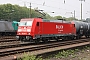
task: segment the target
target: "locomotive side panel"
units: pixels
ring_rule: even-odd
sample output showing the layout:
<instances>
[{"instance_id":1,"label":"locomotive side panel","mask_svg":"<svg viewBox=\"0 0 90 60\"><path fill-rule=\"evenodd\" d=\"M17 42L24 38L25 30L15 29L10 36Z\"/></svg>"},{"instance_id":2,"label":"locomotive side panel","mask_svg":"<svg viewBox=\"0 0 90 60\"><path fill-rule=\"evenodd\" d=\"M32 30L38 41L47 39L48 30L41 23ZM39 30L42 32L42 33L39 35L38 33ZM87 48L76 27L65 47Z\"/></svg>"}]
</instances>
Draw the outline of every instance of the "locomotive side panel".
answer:
<instances>
[{"instance_id":1,"label":"locomotive side panel","mask_svg":"<svg viewBox=\"0 0 90 60\"><path fill-rule=\"evenodd\" d=\"M16 33L12 25L12 22L6 21L0 21L0 35L3 36L3 35L6 36L12 35L16 35Z\"/></svg>"},{"instance_id":2,"label":"locomotive side panel","mask_svg":"<svg viewBox=\"0 0 90 60\"><path fill-rule=\"evenodd\" d=\"M5 27L5 23L1 22L0 23L0 32L4 32L7 28Z\"/></svg>"},{"instance_id":3,"label":"locomotive side panel","mask_svg":"<svg viewBox=\"0 0 90 60\"><path fill-rule=\"evenodd\" d=\"M6 21L5 26L7 26L8 29L5 30L9 31L14 31L14 29L12 25L12 22L7 22Z\"/></svg>"},{"instance_id":4,"label":"locomotive side panel","mask_svg":"<svg viewBox=\"0 0 90 60\"><path fill-rule=\"evenodd\" d=\"M39 22L37 26L36 25L35 33L33 34L38 35L39 35L43 36L48 37L51 35L51 36L55 36L56 34L56 36L67 35L75 35L76 34L76 30L74 26L74 24L63 23L59 23L49 22Z\"/></svg>"}]
</instances>

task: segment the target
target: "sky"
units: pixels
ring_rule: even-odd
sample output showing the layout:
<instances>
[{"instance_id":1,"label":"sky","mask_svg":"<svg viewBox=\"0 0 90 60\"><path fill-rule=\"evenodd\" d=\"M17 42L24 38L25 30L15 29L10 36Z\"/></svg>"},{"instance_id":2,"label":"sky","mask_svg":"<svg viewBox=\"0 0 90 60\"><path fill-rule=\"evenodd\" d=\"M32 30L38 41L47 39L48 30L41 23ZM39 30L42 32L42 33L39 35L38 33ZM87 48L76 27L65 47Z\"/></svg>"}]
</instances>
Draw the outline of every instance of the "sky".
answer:
<instances>
[{"instance_id":1,"label":"sky","mask_svg":"<svg viewBox=\"0 0 90 60\"><path fill-rule=\"evenodd\" d=\"M68 17L66 18L71 17L73 17L74 15L74 9L75 11L75 17L78 19L81 19L81 1L79 0L1 0L0 3L1 4L5 4L9 3L14 5L15 4L22 6L25 6L29 8L30 4L30 2L33 9L34 9L38 7L38 9L43 10L43 11L48 13L49 15L54 16L58 16L59 15L63 17ZM90 6L89 8L90 4L90 0L84 0L86 1L82 1L82 18L85 19L90 17ZM55 13L52 13L53 12Z\"/></svg>"}]
</instances>

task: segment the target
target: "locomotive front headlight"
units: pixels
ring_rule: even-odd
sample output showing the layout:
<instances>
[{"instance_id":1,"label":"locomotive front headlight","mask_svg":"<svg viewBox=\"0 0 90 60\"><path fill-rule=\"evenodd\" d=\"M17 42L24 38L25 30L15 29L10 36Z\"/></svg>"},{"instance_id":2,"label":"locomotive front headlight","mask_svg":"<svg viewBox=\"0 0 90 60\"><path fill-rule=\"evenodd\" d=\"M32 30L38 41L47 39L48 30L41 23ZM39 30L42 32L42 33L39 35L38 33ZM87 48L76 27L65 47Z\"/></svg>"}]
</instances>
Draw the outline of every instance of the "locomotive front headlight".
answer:
<instances>
[{"instance_id":1,"label":"locomotive front headlight","mask_svg":"<svg viewBox=\"0 0 90 60\"><path fill-rule=\"evenodd\" d=\"M21 32L23 30L19 29L18 28L18 32Z\"/></svg>"},{"instance_id":2,"label":"locomotive front headlight","mask_svg":"<svg viewBox=\"0 0 90 60\"><path fill-rule=\"evenodd\" d=\"M27 28L27 32L30 32L32 30L28 29Z\"/></svg>"}]
</instances>

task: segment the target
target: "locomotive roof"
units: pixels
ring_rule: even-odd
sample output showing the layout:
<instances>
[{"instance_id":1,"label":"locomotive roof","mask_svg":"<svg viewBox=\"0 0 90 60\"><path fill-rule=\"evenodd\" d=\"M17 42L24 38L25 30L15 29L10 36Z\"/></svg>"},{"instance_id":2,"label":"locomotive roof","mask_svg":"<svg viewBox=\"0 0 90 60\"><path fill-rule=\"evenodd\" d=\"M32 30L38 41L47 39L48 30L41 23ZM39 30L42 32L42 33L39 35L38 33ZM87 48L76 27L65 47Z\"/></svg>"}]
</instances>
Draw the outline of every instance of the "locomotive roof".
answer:
<instances>
[{"instance_id":1,"label":"locomotive roof","mask_svg":"<svg viewBox=\"0 0 90 60\"><path fill-rule=\"evenodd\" d=\"M0 21L1 22L10 22L8 21Z\"/></svg>"},{"instance_id":2,"label":"locomotive roof","mask_svg":"<svg viewBox=\"0 0 90 60\"><path fill-rule=\"evenodd\" d=\"M60 20L51 20L43 19L43 22L58 22L69 23L68 21Z\"/></svg>"}]
</instances>

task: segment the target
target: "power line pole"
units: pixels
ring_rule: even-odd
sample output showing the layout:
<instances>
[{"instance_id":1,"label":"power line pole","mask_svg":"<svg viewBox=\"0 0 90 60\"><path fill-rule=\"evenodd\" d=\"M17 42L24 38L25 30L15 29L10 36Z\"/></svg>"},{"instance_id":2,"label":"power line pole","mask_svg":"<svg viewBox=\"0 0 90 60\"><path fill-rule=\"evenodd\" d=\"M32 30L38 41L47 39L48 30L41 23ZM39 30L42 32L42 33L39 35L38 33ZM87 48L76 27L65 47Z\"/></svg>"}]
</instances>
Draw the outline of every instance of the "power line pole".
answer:
<instances>
[{"instance_id":1,"label":"power line pole","mask_svg":"<svg viewBox=\"0 0 90 60\"><path fill-rule=\"evenodd\" d=\"M26 7L26 3L24 1L24 7Z\"/></svg>"},{"instance_id":2,"label":"power line pole","mask_svg":"<svg viewBox=\"0 0 90 60\"><path fill-rule=\"evenodd\" d=\"M75 18L75 9L74 11L74 20Z\"/></svg>"},{"instance_id":3,"label":"power line pole","mask_svg":"<svg viewBox=\"0 0 90 60\"><path fill-rule=\"evenodd\" d=\"M30 9L29 18L33 17L31 15L31 2L30 5Z\"/></svg>"},{"instance_id":4,"label":"power line pole","mask_svg":"<svg viewBox=\"0 0 90 60\"><path fill-rule=\"evenodd\" d=\"M65 0L64 0L64 4L65 4Z\"/></svg>"},{"instance_id":5,"label":"power line pole","mask_svg":"<svg viewBox=\"0 0 90 60\"><path fill-rule=\"evenodd\" d=\"M82 19L82 1L86 2L84 1L86 0L78 0L81 1L81 21Z\"/></svg>"},{"instance_id":6,"label":"power line pole","mask_svg":"<svg viewBox=\"0 0 90 60\"><path fill-rule=\"evenodd\" d=\"M81 21L82 19L82 0L81 2Z\"/></svg>"}]
</instances>

